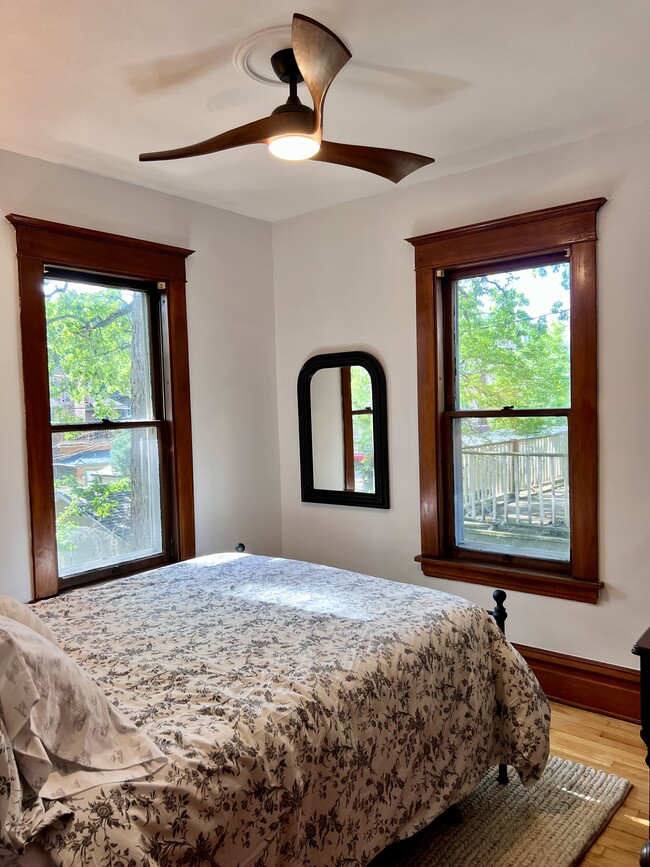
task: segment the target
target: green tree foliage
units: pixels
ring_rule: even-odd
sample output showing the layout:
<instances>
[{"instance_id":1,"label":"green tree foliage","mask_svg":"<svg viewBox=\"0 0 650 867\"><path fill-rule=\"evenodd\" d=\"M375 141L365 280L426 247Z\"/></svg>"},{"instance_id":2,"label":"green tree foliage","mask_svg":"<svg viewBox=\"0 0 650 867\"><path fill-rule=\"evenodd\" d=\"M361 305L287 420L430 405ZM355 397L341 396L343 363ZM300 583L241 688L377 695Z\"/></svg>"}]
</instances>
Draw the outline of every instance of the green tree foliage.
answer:
<instances>
[{"instance_id":1,"label":"green tree foliage","mask_svg":"<svg viewBox=\"0 0 650 867\"><path fill-rule=\"evenodd\" d=\"M557 275L565 300L559 299L549 305L547 312L531 316L529 299L522 289L520 272L510 272L463 279L457 282L458 357L457 362L459 408L467 410L475 409L492 410L512 406L516 409L558 408L570 406L570 359L568 345L569 304L568 265L555 265L526 272L533 280L542 282L550 274ZM498 422L502 429L520 433L539 433L550 425L547 419L504 418Z\"/></svg>"},{"instance_id":2,"label":"green tree foliage","mask_svg":"<svg viewBox=\"0 0 650 867\"><path fill-rule=\"evenodd\" d=\"M118 476L126 476L130 474L131 468L132 442L132 433L128 431L123 431L112 438L111 449L111 466L114 472Z\"/></svg>"},{"instance_id":3,"label":"green tree foliage","mask_svg":"<svg viewBox=\"0 0 650 867\"><path fill-rule=\"evenodd\" d=\"M373 414L364 414L362 415L353 415L353 433L355 460L355 476L357 483L361 484L360 490L367 491L374 491L374 465ZM361 410L373 407L372 394L372 382L369 374L365 367L353 365L350 369L350 379L353 410Z\"/></svg>"},{"instance_id":4,"label":"green tree foliage","mask_svg":"<svg viewBox=\"0 0 650 867\"><path fill-rule=\"evenodd\" d=\"M133 294L110 288L87 289L72 283L48 283L46 290L46 309L51 398L58 400L68 399L79 406L89 397L93 400L95 417L114 419L119 417L117 396L131 394ZM56 407L54 422L71 422L71 416L67 409Z\"/></svg>"}]
</instances>

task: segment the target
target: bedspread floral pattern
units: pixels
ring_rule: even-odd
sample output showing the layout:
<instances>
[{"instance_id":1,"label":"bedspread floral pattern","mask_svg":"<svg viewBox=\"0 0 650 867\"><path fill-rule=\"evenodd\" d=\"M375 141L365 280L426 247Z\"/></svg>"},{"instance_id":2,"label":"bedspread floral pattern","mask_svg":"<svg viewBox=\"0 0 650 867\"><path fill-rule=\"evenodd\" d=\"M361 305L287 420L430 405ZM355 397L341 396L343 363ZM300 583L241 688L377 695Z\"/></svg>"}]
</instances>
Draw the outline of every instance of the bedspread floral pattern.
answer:
<instances>
[{"instance_id":1,"label":"bedspread floral pattern","mask_svg":"<svg viewBox=\"0 0 650 867\"><path fill-rule=\"evenodd\" d=\"M213 555L43 602L37 607L67 651L91 674L111 700L169 756L169 764L148 779L93 789L64 801L75 813L47 830L41 842L57 864L125 867L325 865L364 865L388 843L413 833L473 788L489 766L503 761L515 766L525 783L537 779L545 766L548 750L549 707L533 675L484 611L463 599L423 588L296 561L241 555Z\"/></svg>"}]
</instances>

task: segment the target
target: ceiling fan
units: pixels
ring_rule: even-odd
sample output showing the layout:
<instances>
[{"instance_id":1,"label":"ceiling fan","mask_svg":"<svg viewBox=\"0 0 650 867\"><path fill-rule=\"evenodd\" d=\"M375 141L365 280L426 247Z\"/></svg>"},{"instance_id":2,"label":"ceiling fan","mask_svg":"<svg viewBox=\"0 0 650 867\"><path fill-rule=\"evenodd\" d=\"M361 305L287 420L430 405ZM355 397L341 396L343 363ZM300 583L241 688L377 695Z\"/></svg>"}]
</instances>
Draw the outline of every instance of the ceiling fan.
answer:
<instances>
[{"instance_id":1,"label":"ceiling fan","mask_svg":"<svg viewBox=\"0 0 650 867\"><path fill-rule=\"evenodd\" d=\"M353 167L379 175L396 183L414 171L433 162L433 158L398 150L346 144L326 141L322 137L324 100L329 87L336 76L351 57L351 53L337 35L315 20L296 12L292 21L291 47L276 52L271 59L274 72L281 81L289 85L289 98L268 116L195 144L171 150L140 154L140 161L170 160L213 153L245 145L262 143L267 145L273 155L290 160L309 159ZM313 101L313 109L302 104L297 93L297 85L304 80Z\"/></svg>"}]
</instances>

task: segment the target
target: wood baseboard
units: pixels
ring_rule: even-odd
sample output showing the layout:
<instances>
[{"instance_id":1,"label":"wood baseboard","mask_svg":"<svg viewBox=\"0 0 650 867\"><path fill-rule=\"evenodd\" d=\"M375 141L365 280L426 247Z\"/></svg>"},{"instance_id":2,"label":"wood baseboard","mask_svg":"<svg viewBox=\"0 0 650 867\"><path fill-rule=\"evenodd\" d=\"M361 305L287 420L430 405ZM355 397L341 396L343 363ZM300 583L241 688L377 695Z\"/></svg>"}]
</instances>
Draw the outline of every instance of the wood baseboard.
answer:
<instances>
[{"instance_id":1,"label":"wood baseboard","mask_svg":"<svg viewBox=\"0 0 650 867\"><path fill-rule=\"evenodd\" d=\"M515 643L516 648L531 667L548 697L559 702L640 724L640 673L635 669L603 663Z\"/></svg>"}]
</instances>

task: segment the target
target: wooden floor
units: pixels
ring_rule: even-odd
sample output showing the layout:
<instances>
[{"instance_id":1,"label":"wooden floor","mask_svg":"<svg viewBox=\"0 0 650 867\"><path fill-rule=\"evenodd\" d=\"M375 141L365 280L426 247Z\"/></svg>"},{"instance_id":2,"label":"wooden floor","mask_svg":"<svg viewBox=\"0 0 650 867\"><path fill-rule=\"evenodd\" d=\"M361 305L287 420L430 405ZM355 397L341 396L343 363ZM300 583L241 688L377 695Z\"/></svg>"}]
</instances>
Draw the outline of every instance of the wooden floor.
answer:
<instances>
[{"instance_id":1,"label":"wooden floor","mask_svg":"<svg viewBox=\"0 0 650 867\"><path fill-rule=\"evenodd\" d=\"M581 863L582 867L595 867L599 865L609 867L638 867L640 850L648 834L648 769L645 764L645 751L639 736L639 726L585 711L554 703L552 709L551 753L575 761L630 779L633 786L625 801Z\"/></svg>"}]
</instances>

